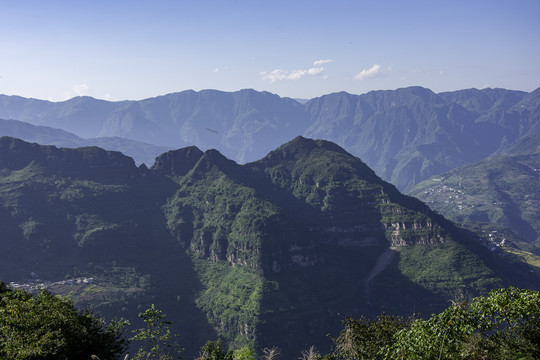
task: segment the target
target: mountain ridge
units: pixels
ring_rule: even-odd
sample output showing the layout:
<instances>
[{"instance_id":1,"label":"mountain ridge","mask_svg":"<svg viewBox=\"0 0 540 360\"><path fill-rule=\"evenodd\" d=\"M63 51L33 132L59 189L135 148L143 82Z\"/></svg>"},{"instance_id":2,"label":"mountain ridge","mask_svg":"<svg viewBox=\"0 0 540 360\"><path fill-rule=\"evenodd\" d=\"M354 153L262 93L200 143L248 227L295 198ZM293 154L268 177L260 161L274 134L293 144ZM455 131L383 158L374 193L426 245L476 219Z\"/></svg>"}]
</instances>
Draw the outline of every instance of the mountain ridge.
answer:
<instances>
[{"instance_id":1,"label":"mountain ridge","mask_svg":"<svg viewBox=\"0 0 540 360\"><path fill-rule=\"evenodd\" d=\"M530 93L501 89L468 89L436 94L431 90L417 86L402 89L373 91L358 96L343 92L325 95L301 104L291 98L282 98L274 94L247 89L234 92L211 90L194 91L188 90L136 101L108 102L91 98L81 97L58 103L0 95L0 116L75 131L79 125L84 123L76 134L83 137L110 136L126 137L141 141L178 147L194 144L203 150L215 148L228 157L242 163L258 160L269 151L299 135L314 138L322 138L338 144L365 161L386 180L392 182L402 191L410 190L417 183L434 175L484 158L495 152L503 151L524 136L531 136L540 131L540 103L537 99L538 89Z\"/></svg>"},{"instance_id":2,"label":"mountain ridge","mask_svg":"<svg viewBox=\"0 0 540 360\"><path fill-rule=\"evenodd\" d=\"M125 138L113 137L87 138L82 138L72 133L59 129L43 126L33 125L26 122L15 120L6 120L0 119L0 136L9 136L18 138L30 142L35 142L44 145L53 145L58 147L75 148L91 146L97 146L108 150L119 151L133 158L138 165L144 163L150 166L154 163L156 157L170 149L169 147L153 145L139 142Z\"/></svg>"}]
</instances>

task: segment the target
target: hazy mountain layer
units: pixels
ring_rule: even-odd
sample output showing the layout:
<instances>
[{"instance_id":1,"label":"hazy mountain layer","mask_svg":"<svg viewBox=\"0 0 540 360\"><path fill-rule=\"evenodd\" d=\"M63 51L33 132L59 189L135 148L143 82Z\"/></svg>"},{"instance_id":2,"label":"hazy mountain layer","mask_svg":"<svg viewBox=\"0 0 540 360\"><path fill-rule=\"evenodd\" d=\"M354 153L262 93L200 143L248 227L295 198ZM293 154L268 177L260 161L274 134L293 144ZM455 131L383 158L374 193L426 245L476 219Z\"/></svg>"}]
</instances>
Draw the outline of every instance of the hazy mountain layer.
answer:
<instances>
[{"instance_id":1,"label":"hazy mountain layer","mask_svg":"<svg viewBox=\"0 0 540 360\"><path fill-rule=\"evenodd\" d=\"M63 129L85 138L103 137L122 137L159 145L178 147L193 145L203 149L215 148L228 157L242 163L257 160L281 144L299 135L333 141L362 159L384 179L393 183L402 191L410 190L415 184L432 176L472 162L479 161L492 154L506 149L521 138L540 133L540 88L530 93L502 89L466 90L436 94L426 88L412 87L388 91L375 91L360 95L336 93L313 99L304 104L268 93L245 90L229 93L212 90L181 92L138 101L109 102L86 97L80 97L57 103L10 96L0 96L0 117Z\"/></svg>"},{"instance_id":2,"label":"hazy mountain layer","mask_svg":"<svg viewBox=\"0 0 540 360\"><path fill-rule=\"evenodd\" d=\"M327 334L336 334L344 315L372 315L384 309L394 313L430 312L446 307L449 299L466 299L505 284L533 286L539 281L523 266L506 260L480 246L467 232L461 231L416 199L400 194L395 187L382 181L366 164L331 142L296 138L258 161L240 166L214 150L202 151L194 146L161 154L152 168L136 167L131 157L97 148L60 149L3 137L0 141L0 273L3 281L29 282L30 277L56 282L50 289L73 296L81 305L89 304L108 316L129 316L137 328L136 313L153 302L165 311L175 324L190 357L208 339L222 336L232 347L248 343L257 347L280 346L286 357L295 356L312 344L323 350L330 344ZM90 284L62 284L59 280L77 277L93 278Z\"/></svg>"},{"instance_id":3,"label":"hazy mountain layer","mask_svg":"<svg viewBox=\"0 0 540 360\"><path fill-rule=\"evenodd\" d=\"M230 93L213 90L206 90L198 92L190 90L138 101L109 102L86 97L79 97L60 103L55 103L12 96L0 96L0 117L19 120L66 130L84 138L105 137L121 137L154 144L179 147L187 145L194 145L204 149L217 148L225 154L241 162L258 159L275 147L302 133L309 123L302 105L292 99L284 98L265 92L246 90Z\"/></svg>"},{"instance_id":4,"label":"hazy mountain layer","mask_svg":"<svg viewBox=\"0 0 540 360\"><path fill-rule=\"evenodd\" d=\"M144 163L150 167L155 161L155 157L172 148L164 146L159 146L118 137L103 137L84 139L66 131L43 126L32 125L25 122L14 120L4 120L0 119L0 135L14 137L30 142L35 142L44 145L54 145L60 147L76 148L80 147L97 146L107 150L115 151L119 151L133 158L137 164Z\"/></svg>"},{"instance_id":5,"label":"hazy mountain layer","mask_svg":"<svg viewBox=\"0 0 540 360\"><path fill-rule=\"evenodd\" d=\"M469 163L480 160L510 145L522 137L539 132L540 114L539 90L529 94L501 89L465 90L437 95L428 89L416 87L390 91L376 91L357 96L344 93L331 94L310 101L306 106L314 121L304 135L334 141L365 161L384 179L391 182L404 191L410 189L417 183L432 176Z\"/></svg>"}]
</instances>

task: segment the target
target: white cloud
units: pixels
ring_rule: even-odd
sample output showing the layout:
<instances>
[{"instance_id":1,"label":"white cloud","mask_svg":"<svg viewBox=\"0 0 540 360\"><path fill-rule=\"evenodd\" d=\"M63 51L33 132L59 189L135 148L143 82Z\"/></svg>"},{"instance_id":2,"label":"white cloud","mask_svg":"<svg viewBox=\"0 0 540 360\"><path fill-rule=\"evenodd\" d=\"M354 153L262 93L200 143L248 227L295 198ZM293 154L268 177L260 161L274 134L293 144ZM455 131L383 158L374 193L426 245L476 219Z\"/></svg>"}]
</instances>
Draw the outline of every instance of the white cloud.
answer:
<instances>
[{"instance_id":1,"label":"white cloud","mask_svg":"<svg viewBox=\"0 0 540 360\"><path fill-rule=\"evenodd\" d=\"M301 69L289 71L284 70L280 69L276 69L270 72L261 72L260 74L263 80L273 82L288 80L296 81L308 76L315 76L321 74L325 69L321 67L313 67L308 69Z\"/></svg>"},{"instance_id":2,"label":"white cloud","mask_svg":"<svg viewBox=\"0 0 540 360\"><path fill-rule=\"evenodd\" d=\"M81 83L83 84L77 84L73 86L72 91L78 96L83 96L87 94L89 89L89 86L85 83Z\"/></svg>"},{"instance_id":3,"label":"white cloud","mask_svg":"<svg viewBox=\"0 0 540 360\"><path fill-rule=\"evenodd\" d=\"M272 83L280 81L290 80L294 81L299 80L306 77L319 75L324 72L324 68L321 66L315 66L322 64L327 63L333 60L319 60L314 62L314 67L306 69L298 69L289 71L281 69L276 69L269 72L265 71L260 73L263 80L268 81Z\"/></svg>"},{"instance_id":4,"label":"white cloud","mask_svg":"<svg viewBox=\"0 0 540 360\"><path fill-rule=\"evenodd\" d=\"M274 70L270 72L261 72L260 75L261 75L263 80L268 81L273 83L274 82L285 80L287 78L288 74L285 70L277 69Z\"/></svg>"},{"instance_id":5,"label":"white cloud","mask_svg":"<svg viewBox=\"0 0 540 360\"><path fill-rule=\"evenodd\" d=\"M359 73L354 76L354 79L359 80L363 80L369 78L375 77L377 75L381 72L381 67L379 64L375 64L369 69L364 69Z\"/></svg>"},{"instance_id":6,"label":"white cloud","mask_svg":"<svg viewBox=\"0 0 540 360\"><path fill-rule=\"evenodd\" d=\"M294 80L298 80L306 76L314 76L322 73L325 70L321 67L315 67L305 70L306 69L297 70L293 70L287 77L287 79Z\"/></svg>"},{"instance_id":7,"label":"white cloud","mask_svg":"<svg viewBox=\"0 0 540 360\"><path fill-rule=\"evenodd\" d=\"M313 63L314 66L318 66L328 63L330 63L334 60L330 59L320 59L322 60L318 60Z\"/></svg>"}]
</instances>

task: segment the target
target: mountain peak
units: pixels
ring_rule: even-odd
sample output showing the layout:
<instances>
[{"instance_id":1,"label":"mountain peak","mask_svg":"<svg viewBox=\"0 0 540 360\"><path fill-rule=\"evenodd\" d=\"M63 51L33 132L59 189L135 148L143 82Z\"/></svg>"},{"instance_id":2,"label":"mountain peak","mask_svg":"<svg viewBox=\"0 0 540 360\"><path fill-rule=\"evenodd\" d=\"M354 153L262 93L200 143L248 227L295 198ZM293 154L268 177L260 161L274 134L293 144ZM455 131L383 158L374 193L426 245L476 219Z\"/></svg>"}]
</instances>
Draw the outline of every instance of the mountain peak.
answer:
<instances>
[{"instance_id":1,"label":"mountain peak","mask_svg":"<svg viewBox=\"0 0 540 360\"><path fill-rule=\"evenodd\" d=\"M441 92L438 95L449 104L454 103L459 105L470 111L477 113L486 113L494 110L503 109L507 109L521 101L526 94L525 92L508 90L499 88L488 88L482 89L470 88L472 89L467 89L449 92Z\"/></svg>"},{"instance_id":2,"label":"mountain peak","mask_svg":"<svg viewBox=\"0 0 540 360\"><path fill-rule=\"evenodd\" d=\"M419 86L410 86L412 87L401 88L394 90L378 90L369 92L360 96L368 103L376 109L380 110L384 110L395 107L408 106L412 103L419 101L435 104L445 104L444 100L442 99L430 89Z\"/></svg>"},{"instance_id":3,"label":"mountain peak","mask_svg":"<svg viewBox=\"0 0 540 360\"><path fill-rule=\"evenodd\" d=\"M315 140L301 136L297 136L297 137L268 154L263 160L276 161L300 159L301 158L309 155L313 151L317 149L326 150L347 155L352 156L342 148L334 143L323 140Z\"/></svg>"},{"instance_id":4,"label":"mountain peak","mask_svg":"<svg viewBox=\"0 0 540 360\"><path fill-rule=\"evenodd\" d=\"M189 146L181 149L169 151L157 157L155 163L151 168L152 171L163 174L178 176L183 176L190 170L191 170L203 155L203 152L195 146Z\"/></svg>"},{"instance_id":5,"label":"mountain peak","mask_svg":"<svg viewBox=\"0 0 540 360\"><path fill-rule=\"evenodd\" d=\"M270 152L263 160L278 161L287 160L291 160L300 156L309 154L312 150L318 147L315 141L311 139L300 136L297 137L273 151Z\"/></svg>"},{"instance_id":6,"label":"mountain peak","mask_svg":"<svg viewBox=\"0 0 540 360\"><path fill-rule=\"evenodd\" d=\"M188 175L197 178L206 177L213 173L213 169L230 175L240 168L242 167L232 160L228 159L218 151L214 149L207 150L203 153L200 149L194 148L196 149L193 157L190 157L188 161L178 158L178 161L183 161L181 171L179 171L174 175ZM184 153L183 156L188 155Z\"/></svg>"},{"instance_id":7,"label":"mountain peak","mask_svg":"<svg viewBox=\"0 0 540 360\"><path fill-rule=\"evenodd\" d=\"M223 155L216 149L210 149L205 151L199 162L200 163L205 162L209 165L214 165L222 171L227 171L231 169L239 166L237 163L229 159Z\"/></svg>"}]
</instances>

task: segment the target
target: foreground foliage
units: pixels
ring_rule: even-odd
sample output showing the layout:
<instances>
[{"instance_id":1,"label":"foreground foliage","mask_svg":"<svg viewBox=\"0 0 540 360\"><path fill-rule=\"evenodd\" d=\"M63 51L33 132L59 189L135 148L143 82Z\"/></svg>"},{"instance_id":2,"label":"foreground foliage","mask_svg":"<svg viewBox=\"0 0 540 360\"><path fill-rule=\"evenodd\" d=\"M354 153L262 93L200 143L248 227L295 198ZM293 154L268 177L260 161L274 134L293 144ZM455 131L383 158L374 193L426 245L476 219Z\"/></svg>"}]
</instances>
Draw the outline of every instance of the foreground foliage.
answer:
<instances>
[{"instance_id":1,"label":"foreground foliage","mask_svg":"<svg viewBox=\"0 0 540 360\"><path fill-rule=\"evenodd\" d=\"M383 313L374 320L369 320L363 317L359 319L355 319L348 317L344 320L344 329L338 337L334 339L336 355L340 358L347 359L377 359L380 349L392 344L394 335L401 330L410 327L412 319L406 319L396 316L390 316Z\"/></svg>"},{"instance_id":2,"label":"foreground foliage","mask_svg":"<svg viewBox=\"0 0 540 360\"><path fill-rule=\"evenodd\" d=\"M99 354L100 360L116 359L126 350L127 342L122 337L126 323L122 321L113 321L108 324L102 319L90 311L78 311L70 300L52 295L45 291L41 291L35 296L24 291L10 289L4 283L0 282L0 358L5 359L30 360L31 359L50 360L86 359L92 354Z\"/></svg>"},{"instance_id":3,"label":"foreground foliage","mask_svg":"<svg viewBox=\"0 0 540 360\"><path fill-rule=\"evenodd\" d=\"M489 295L475 298L470 303L464 302L454 303L445 310L428 319L410 318L381 314L375 320L345 318L344 328L334 340L334 352L322 356L313 346L301 353L299 359L320 360L392 359L526 359L540 358L540 291L511 288L492 290ZM26 360L35 359L54 360L84 359L95 353L103 360L120 358L125 353L128 341L123 338L126 322L114 321L108 324L89 311L82 312L76 309L71 301L41 290L36 296L20 290L12 290L0 281L0 358ZM162 311L153 306L139 314L146 326L136 331L130 340L142 344L134 359L170 359L179 358L182 351L177 344ZM225 349L221 338L216 341L208 341L200 350L198 360L257 360L257 352L249 346ZM281 359L280 348L264 348L261 359Z\"/></svg>"},{"instance_id":4,"label":"foreground foliage","mask_svg":"<svg viewBox=\"0 0 540 360\"><path fill-rule=\"evenodd\" d=\"M426 320L420 319L410 320L382 315L375 321L346 319L344 323L345 328L335 340L335 356L340 359L527 359L540 358L540 292L511 288L492 290L488 296L475 298L471 303L464 302L454 303L444 311Z\"/></svg>"},{"instance_id":5,"label":"foreground foliage","mask_svg":"<svg viewBox=\"0 0 540 360\"><path fill-rule=\"evenodd\" d=\"M158 360L165 360L182 359L179 355L182 351L174 340L174 336L171 332L170 328L171 322L164 320L165 316L162 311L157 309L153 303L150 308L138 315L144 322L146 327L134 330L135 334L129 341L136 341L144 343L132 359L149 360L153 359Z\"/></svg>"}]
</instances>

